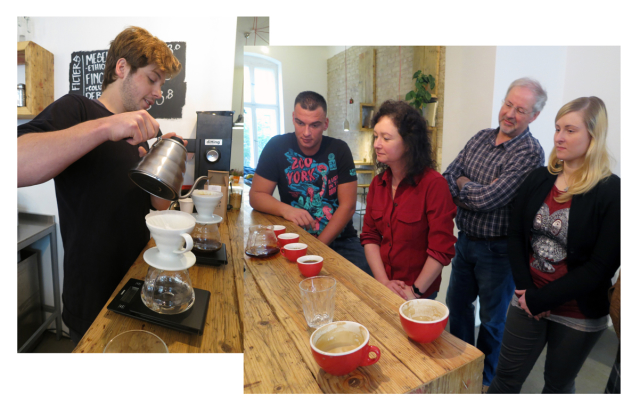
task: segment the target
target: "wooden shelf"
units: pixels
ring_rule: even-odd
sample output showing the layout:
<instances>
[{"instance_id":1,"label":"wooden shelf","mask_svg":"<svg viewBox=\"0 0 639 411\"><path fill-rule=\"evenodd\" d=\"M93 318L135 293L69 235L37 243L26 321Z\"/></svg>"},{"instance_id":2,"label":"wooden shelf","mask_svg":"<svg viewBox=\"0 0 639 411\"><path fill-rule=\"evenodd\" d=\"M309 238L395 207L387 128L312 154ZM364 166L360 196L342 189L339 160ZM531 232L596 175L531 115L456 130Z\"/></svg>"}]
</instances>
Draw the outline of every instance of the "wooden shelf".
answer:
<instances>
[{"instance_id":1,"label":"wooden shelf","mask_svg":"<svg viewBox=\"0 0 639 411\"><path fill-rule=\"evenodd\" d=\"M369 127L368 126L374 115L374 110L375 106L374 104L360 103L360 115L359 130L373 130Z\"/></svg>"},{"instance_id":2,"label":"wooden shelf","mask_svg":"<svg viewBox=\"0 0 639 411\"><path fill-rule=\"evenodd\" d=\"M25 78L26 106L17 108L18 119L31 119L35 117L54 101L54 59L53 54L35 43L30 41L17 42L17 65L25 65Z\"/></svg>"}]
</instances>

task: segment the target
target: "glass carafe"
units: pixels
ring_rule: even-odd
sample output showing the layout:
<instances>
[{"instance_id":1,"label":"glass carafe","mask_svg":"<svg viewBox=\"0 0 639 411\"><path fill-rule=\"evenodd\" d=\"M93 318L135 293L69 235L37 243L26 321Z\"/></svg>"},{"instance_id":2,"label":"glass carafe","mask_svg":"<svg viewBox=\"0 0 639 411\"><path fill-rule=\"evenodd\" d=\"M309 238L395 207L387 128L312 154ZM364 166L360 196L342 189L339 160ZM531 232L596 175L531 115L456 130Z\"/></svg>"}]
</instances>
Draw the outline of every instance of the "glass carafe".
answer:
<instances>
[{"instance_id":1,"label":"glass carafe","mask_svg":"<svg viewBox=\"0 0 639 411\"><path fill-rule=\"evenodd\" d=\"M220 233L216 224L196 223L193 231L191 234L193 241L193 248L202 251L211 252L219 250L222 246Z\"/></svg>"},{"instance_id":2,"label":"glass carafe","mask_svg":"<svg viewBox=\"0 0 639 411\"><path fill-rule=\"evenodd\" d=\"M279 248L277 243L277 239L273 230L273 226L255 225L249 227L249 234L245 252L248 255L254 257L266 257L279 253Z\"/></svg>"},{"instance_id":3,"label":"glass carafe","mask_svg":"<svg viewBox=\"0 0 639 411\"><path fill-rule=\"evenodd\" d=\"M195 301L195 295L190 278L188 269L176 270L164 270L149 266L141 295L143 303L151 310L162 314L177 314L189 310Z\"/></svg>"}]
</instances>

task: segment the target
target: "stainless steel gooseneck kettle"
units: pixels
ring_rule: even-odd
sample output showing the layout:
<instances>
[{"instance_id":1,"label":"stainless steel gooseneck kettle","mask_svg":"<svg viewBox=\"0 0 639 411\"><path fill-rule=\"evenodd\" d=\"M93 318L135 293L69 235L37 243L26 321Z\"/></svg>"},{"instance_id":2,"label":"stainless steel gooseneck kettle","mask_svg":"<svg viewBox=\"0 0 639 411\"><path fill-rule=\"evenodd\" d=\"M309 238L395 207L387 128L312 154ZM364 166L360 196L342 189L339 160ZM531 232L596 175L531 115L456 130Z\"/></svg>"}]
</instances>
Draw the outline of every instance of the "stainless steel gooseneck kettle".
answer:
<instances>
[{"instance_id":1,"label":"stainless steel gooseneck kettle","mask_svg":"<svg viewBox=\"0 0 639 411\"><path fill-rule=\"evenodd\" d=\"M194 183L190 191L184 195L180 195L186 167L186 163L187 151L181 139L177 137L172 137L168 139L158 138L149 151L140 161L137 166L128 172L130 179L141 188L152 195L168 200L175 201L181 198L189 197L194 189L200 181L209 178L206 176L201 176Z\"/></svg>"}]
</instances>

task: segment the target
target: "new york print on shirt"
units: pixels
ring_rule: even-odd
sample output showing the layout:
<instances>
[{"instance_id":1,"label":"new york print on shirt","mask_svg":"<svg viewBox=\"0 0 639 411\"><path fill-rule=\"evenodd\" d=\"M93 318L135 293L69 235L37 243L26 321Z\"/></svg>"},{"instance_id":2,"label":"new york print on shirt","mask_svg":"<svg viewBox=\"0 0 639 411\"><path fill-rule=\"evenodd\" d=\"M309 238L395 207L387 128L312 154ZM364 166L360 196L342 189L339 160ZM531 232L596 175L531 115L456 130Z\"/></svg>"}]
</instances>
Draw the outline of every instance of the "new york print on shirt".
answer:
<instances>
[{"instance_id":1,"label":"new york print on shirt","mask_svg":"<svg viewBox=\"0 0 639 411\"><path fill-rule=\"evenodd\" d=\"M329 179L329 166L324 163L318 163L312 158L303 156L290 149L285 154L290 165L285 170L288 186L288 190L295 200L290 204L294 207L306 210L314 219L314 224L309 233L314 234L319 234L329 222L338 205L337 199L328 199L329 196L334 196L337 191L338 174ZM331 153L328 158L334 160L335 156ZM335 165L331 164L331 169L336 169Z\"/></svg>"}]
</instances>

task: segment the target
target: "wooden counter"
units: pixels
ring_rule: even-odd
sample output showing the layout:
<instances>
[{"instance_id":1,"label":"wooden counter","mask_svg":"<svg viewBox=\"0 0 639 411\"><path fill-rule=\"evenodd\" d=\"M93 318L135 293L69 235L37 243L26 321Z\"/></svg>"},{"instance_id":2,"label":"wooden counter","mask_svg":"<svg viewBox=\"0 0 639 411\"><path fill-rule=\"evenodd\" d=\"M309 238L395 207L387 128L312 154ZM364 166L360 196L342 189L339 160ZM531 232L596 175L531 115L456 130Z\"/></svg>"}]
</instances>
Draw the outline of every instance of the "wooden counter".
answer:
<instances>
[{"instance_id":1,"label":"wooden counter","mask_svg":"<svg viewBox=\"0 0 639 411\"><path fill-rule=\"evenodd\" d=\"M116 289L107 303L75 349L73 353L102 352L107 343L114 337L127 330L147 330L159 336L167 345L170 353L241 353L243 349L243 332L242 328L243 308L243 284L242 277L244 264L243 259L244 250L242 240L243 226L241 210L232 210L227 212L226 218L219 226L222 242L226 244L228 264L219 266L195 265L189 269L193 287L210 291L211 295L203 335L197 335L180 332L118 314L107 310L107 306L121 288L132 278L144 280L148 267L142 258L145 250L155 245L152 239L142 252Z\"/></svg>"},{"instance_id":2,"label":"wooden counter","mask_svg":"<svg viewBox=\"0 0 639 411\"><path fill-rule=\"evenodd\" d=\"M404 300L299 227L283 218L252 211L248 203L248 190L245 190L243 209L245 226L244 241L248 241L248 226L256 224L279 224L287 227L287 232L300 233L300 241L308 245L308 254L320 255L325 259L321 275L330 275L338 280L334 321L347 320L363 324L370 332L370 344L380 347L381 358L375 365L358 368L349 375L339 377L328 374L319 368L312 356L309 341L313 329L308 328L303 315L298 283L305 278L300 274L296 265L279 254L262 259L245 256L246 268L244 275L244 393L480 393L482 385L483 355L480 351L458 339L445 331L437 340L428 344L415 343L407 337L400 323L398 309Z\"/></svg>"}]
</instances>

